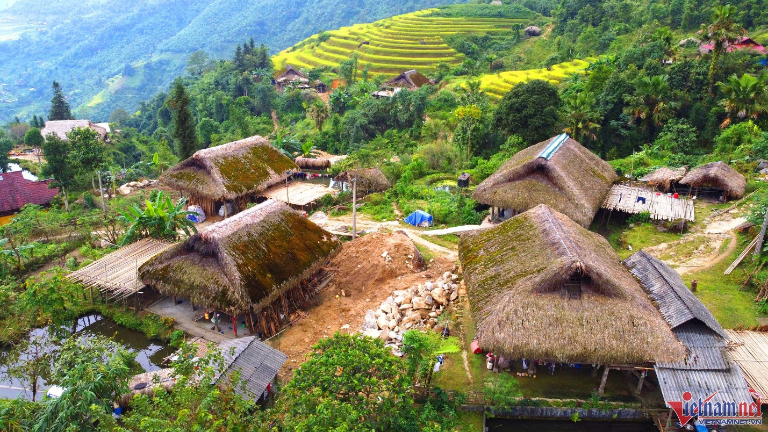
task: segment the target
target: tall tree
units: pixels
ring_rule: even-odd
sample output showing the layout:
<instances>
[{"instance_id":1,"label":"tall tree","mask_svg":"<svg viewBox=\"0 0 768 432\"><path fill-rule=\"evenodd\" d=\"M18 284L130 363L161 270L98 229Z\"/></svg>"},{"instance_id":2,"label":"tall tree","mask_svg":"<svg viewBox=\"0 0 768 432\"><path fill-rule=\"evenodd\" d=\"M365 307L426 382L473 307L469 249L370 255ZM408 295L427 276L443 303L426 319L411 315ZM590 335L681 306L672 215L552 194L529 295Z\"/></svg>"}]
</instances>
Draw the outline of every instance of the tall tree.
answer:
<instances>
[{"instance_id":1,"label":"tall tree","mask_svg":"<svg viewBox=\"0 0 768 432\"><path fill-rule=\"evenodd\" d=\"M718 83L723 94L723 98L720 102L723 106L728 115L720 127L725 128L734 121L747 118L756 119L762 114L768 111L768 88L766 74L762 73L756 77L749 74L745 74L739 79L735 74L728 78L727 82L723 83Z\"/></svg>"},{"instance_id":2,"label":"tall tree","mask_svg":"<svg viewBox=\"0 0 768 432\"><path fill-rule=\"evenodd\" d=\"M181 80L177 79L175 83L170 102L170 106L173 111L174 128L173 135L176 141L177 154L181 159L185 159L191 156L197 150L196 125L189 107L190 103L190 99Z\"/></svg>"},{"instance_id":3,"label":"tall tree","mask_svg":"<svg viewBox=\"0 0 768 432\"><path fill-rule=\"evenodd\" d=\"M597 108L595 95L585 91L578 93L572 93L563 99L563 115L566 125L564 131L576 140L583 143L588 140L595 141L597 138L596 134L600 129L600 123L602 119Z\"/></svg>"},{"instance_id":4,"label":"tall tree","mask_svg":"<svg viewBox=\"0 0 768 432\"><path fill-rule=\"evenodd\" d=\"M471 138L472 134L472 130L481 120L483 116L482 110L476 105L465 105L457 108L454 113L460 124L467 133L466 154L466 161L469 162L473 151Z\"/></svg>"},{"instance_id":5,"label":"tall tree","mask_svg":"<svg viewBox=\"0 0 768 432\"><path fill-rule=\"evenodd\" d=\"M71 145L70 141L60 139L56 134L51 134L46 137L45 143L43 146L43 151L46 156L46 163L43 167L43 176L53 178L55 182L51 182L51 187L58 187L64 198L65 210L69 211L67 190L74 184L74 179L76 172L76 166L70 162Z\"/></svg>"},{"instance_id":6,"label":"tall tree","mask_svg":"<svg viewBox=\"0 0 768 432\"><path fill-rule=\"evenodd\" d=\"M42 151L42 147L45 141L39 129L35 125L24 135L24 144L35 149L36 149L38 162L39 164L41 163L40 152Z\"/></svg>"},{"instance_id":7,"label":"tall tree","mask_svg":"<svg viewBox=\"0 0 768 432\"><path fill-rule=\"evenodd\" d=\"M708 25L702 25L702 29L698 32L713 43L713 49L708 77L709 81L708 88L708 93L713 96L714 83L720 57L730 43L736 40L743 35L745 31L738 22L738 17L737 8L729 4L724 5L715 5L712 9L711 23Z\"/></svg>"},{"instance_id":8,"label":"tall tree","mask_svg":"<svg viewBox=\"0 0 768 432\"><path fill-rule=\"evenodd\" d=\"M96 171L102 169L106 161L106 156L104 144L100 140L97 132L89 128L76 128L66 134L71 144L71 155L70 160L79 172L91 176L93 190L95 190L94 175Z\"/></svg>"},{"instance_id":9,"label":"tall tree","mask_svg":"<svg viewBox=\"0 0 768 432\"><path fill-rule=\"evenodd\" d=\"M208 54L204 51L200 50L197 50L190 55L188 59L186 68L189 73L194 76L201 76L208 66L210 62Z\"/></svg>"},{"instance_id":10,"label":"tall tree","mask_svg":"<svg viewBox=\"0 0 768 432\"><path fill-rule=\"evenodd\" d=\"M497 129L503 132L508 136L514 134L519 135L527 146L546 140L555 132L559 117L558 113L561 101L557 88L548 82L541 80L533 80L527 83L516 85L502 98L494 115L494 122Z\"/></svg>"},{"instance_id":11,"label":"tall tree","mask_svg":"<svg viewBox=\"0 0 768 432\"><path fill-rule=\"evenodd\" d=\"M52 85L53 91L53 97L51 101L51 107L49 115L49 120L55 121L56 120L69 120L73 119L70 108L59 82L54 81Z\"/></svg>"},{"instance_id":12,"label":"tall tree","mask_svg":"<svg viewBox=\"0 0 768 432\"><path fill-rule=\"evenodd\" d=\"M623 96L627 105L624 109L624 113L632 117L631 122L641 122L642 126L648 133L648 140L650 143L654 139L656 127L661 126L674 115L674 109L678 105L674 102L670 101L671 93L667 75L650 77L644 76L638 79L636 83L636 90L634 94L630 94Z\"/></svg>"},{"instance_id":13,"label":"tall tree","mask_svg":"<svg viewBox=\"0 0 768 432\"><path fill-rule=\"evenodd\" d=\"M0 137L0 174L9 171L10 169L8 165L12 162L7 154L13 149L14 145L11 139L4 137Z\"/></svg>"}]
</instances>

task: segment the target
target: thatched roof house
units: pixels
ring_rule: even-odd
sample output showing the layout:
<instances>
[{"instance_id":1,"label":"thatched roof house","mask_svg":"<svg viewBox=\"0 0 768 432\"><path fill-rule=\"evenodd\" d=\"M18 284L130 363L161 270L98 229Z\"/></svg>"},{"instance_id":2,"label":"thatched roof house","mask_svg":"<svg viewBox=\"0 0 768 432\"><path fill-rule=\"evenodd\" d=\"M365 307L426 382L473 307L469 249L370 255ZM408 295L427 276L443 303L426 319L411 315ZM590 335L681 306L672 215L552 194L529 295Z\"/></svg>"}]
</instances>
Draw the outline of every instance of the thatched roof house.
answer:
<instances>
[{"instance_id":1,"label":"thatched roof house","mask_svg":"<svg viewBox=\"0 0 768 432\"><path fill-rule=\"evenodd\" d=\"M673 185L677 183L687 174L687 167L682 167L674 169L666 167L661 167L641 178L638 180L648 183L648 185L662 191L666 192L672 189Z\"/></svg>"},{"instance_id":2,"label":"thatched roof house","mask_svg":"<svg viewBox=\"0 0 768 432\"><path fill-rule=\"evenodd\" d=\"M293 86L306 89L313 88L319 92L322 93L326 92L327 87L321 80L316 80L310 83L310 79L307 75L290 64L286 64L274 77L274 84L277 86L278 90L284 90L286 87Z\"/></svg>"},{"instance_id":3,"label":"thatched roof house","mask_svg":"<svg viewBox=\"0 0 768 432\"><path fill-rule=\"evenodd\" d=\"M431 80L416 70L409 70L384 83L381 88L405 88L414 91L428 84L432 84Z\"/></svg>"},{"instance_id":4,"label":"thatched roof house","mask_svg":"<svg viewBox=\"0 0 768 432\"><path fill-rule=\"evenodd\" d=\"M244 208L249 198L286 179L289 171L298 169L295 163L269 144L268 140L259 135L219 146L200 150L190 157L167 171L159 179L168 186L179 191L190 198L190 204L199 204L207 214L213 214L224 201L234 201L236 210Z\"/></svg>"},{"instance_id":5,"label":"thatched roof house","mask_svg":"<svg viewBox=\"0 0 768 432\"><path fill-rule=\"evenodd\" d=\"M305 157L295 157L295 162L301 169L320 170L330 168L332 164L330 159L311 158Z\"/></svg>"},{"instance_id":6,"label":"thatched roof house","mask_svg":"<svg viewBox=\"0 0 768 432\"><path fill-rule=\"evenodd\" d=\"M367 193L381 192L390 188L391 184L382 171L378 168L361 169L354 169L342 172L335 177L334 180L339 182L343 182L351 184L352 180L356 178L357 190Z\"/></svg>"},{"instance_id":7,"label":"thatched roof house","mask_svg":"<svg viewBox=\"0 0 768 432\"><path fill-rule=\"evenodd\" d=\"M611 166L576 141L563 134L525 149L517 153L477 187L473 193L473 198L478 202L502 209L508 209L515 213L523 212L540 204L545 204L566 215L583 226L588 226L599 209L611 185L617 176Z\"/></svg>"},{"instance_id":8,"label":"thatched roof house","mask_svg":"<svg viewBox=\"0 0 768 432\"><path fill-rule=\"evenodd\" d=\"M687 185L694 189L713 189L722 192L725 199L738 199L744 196L746 185L746 178L727 164L721 161L717 161L703 165L694 169L689 172L680 180L680 184Z\"/></svg>"},{"instance_id":9,"label":"thatched roof house","mask_svg":"<svg viewBox=\"0 0 768 432\"><path fill-rule=\"evenodd\" d=\"M687 287L677 273L665 263L641 250L628 258L625 263L645 288L679 341L685 345L688 354L683 361L659 362L654 365L665 402L679 401L682 394L687 391L692 393L693 400L705 399L717 391L712 403L752 402L748 387L740 368L730 357L727 351L727 342L728 336L714 316Z\"/></svg>"},{"instance_id":10,"label":"thatched roof house","mask_svg":"<svg viewBox=\"0 0 768 432\"><path fill-rule=\"evenodd\" d=\"M212 225L151 259L139 268L139 275L142 281L166 294L188 298L196 304L237 315L246 314L246 324L251 310L258 312L264 310L268 313L267 324L272 324L270 316L289 315L291 307L302 303L308 295L304 282L316 272L340 248L340 241L284 204L273 200L268 200L233 217ZM262 328L264 334L273 334L272 329ZM274 309L271 303L280 300Z\"/></svg>"},{"instance_id":11,"label":"thatched roof house","mask_svg":"<svg viewBox=\"0 0 768 432\"><path fill-rule=\"evenodd\" d=\"M108 130L87 120L58 120L54 121L46 121L43 129L40 130L41 134L44 138L51 134L55 135L62 140L68 140L67 133L68 133L75 129L82 128L89 128L95 131L99 136L102 141L108 141Z\"/></svg>"},{"instance_id":12,"label":"thatched roof house","mask_svg":"<svg viewBox=\"0 0 768 432\"><path fill-rule=\"evenodd\" d=\"M477 324L477 334L481 348L511 358L534 358L566 363L611 364L641 364L657 361L678 361L684 358L685 352L637 282L624 266L604 237L583 228L564 215L544 205L540 205L493 228L463 234L459 243L459 253L464 272L472 314Z\"/></svg>"}]
</instances>

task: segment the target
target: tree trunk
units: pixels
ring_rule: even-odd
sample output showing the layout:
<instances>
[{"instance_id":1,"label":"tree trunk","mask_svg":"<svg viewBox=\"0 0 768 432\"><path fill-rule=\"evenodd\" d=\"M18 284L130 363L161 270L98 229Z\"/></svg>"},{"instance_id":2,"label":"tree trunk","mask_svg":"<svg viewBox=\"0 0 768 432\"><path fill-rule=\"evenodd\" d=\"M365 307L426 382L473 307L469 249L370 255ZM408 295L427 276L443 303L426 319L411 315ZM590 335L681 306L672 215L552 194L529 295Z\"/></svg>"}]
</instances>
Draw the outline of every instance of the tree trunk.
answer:
<instances>
[{"instance_id":1,"label":"tree trunk","mask_svg":"<svg viewBox=\"0 0 768 432\"><path fill-rule=\"evenodd\" d=\"M713 50L711 63L708 75L708 81L709 79L708 88L708 93L710 96L714 96L713 91L715 74L720 55L721 55L721 48L719 47L719 43L716 42Z\"/></svg>"},{"instance_id":2,"label":"tree trunk","mask_svg":"<svg viewBox=\"0 0 768 432\"><path fill-rule=\"evenodd\" d=\"M62 187L61 190L64 197L65 209L66 212L69 212L69 209L68 198L66 190Z\"/></svg>"}]
</instances>

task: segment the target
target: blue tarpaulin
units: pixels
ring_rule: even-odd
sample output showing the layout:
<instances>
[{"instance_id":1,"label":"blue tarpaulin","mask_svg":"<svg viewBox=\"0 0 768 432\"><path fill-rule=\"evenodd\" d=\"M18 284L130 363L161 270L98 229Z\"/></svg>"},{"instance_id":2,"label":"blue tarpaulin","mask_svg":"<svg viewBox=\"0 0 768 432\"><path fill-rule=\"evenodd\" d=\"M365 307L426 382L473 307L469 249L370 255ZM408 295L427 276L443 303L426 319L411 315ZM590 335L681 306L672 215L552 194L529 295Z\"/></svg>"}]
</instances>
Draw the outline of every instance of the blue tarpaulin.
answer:
<instances>
[{"instance_id":1,"label":"blue tarpaulin","mask_svg":"<svg viewBox=\"0 0 768 432\"><path fill-rule=\"evenodd\" d=\"M405 223L406 222L414 226L419 226L426 222L431 226L433 221L432 215L420 210L416 210L405 219Z\"/></svg>"}]
</instances>

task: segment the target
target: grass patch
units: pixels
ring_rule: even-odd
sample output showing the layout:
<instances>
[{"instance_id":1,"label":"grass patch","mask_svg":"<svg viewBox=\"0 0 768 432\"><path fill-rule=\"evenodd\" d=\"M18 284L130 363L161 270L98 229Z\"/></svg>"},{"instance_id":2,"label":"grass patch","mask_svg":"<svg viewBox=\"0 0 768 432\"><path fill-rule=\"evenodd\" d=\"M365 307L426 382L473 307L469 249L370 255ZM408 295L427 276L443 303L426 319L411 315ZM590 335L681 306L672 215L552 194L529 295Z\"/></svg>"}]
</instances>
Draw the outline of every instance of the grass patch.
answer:
<instances>
[{"instance_id":1,"label":"grass patch","mask_svg":"<svg viewBox=\"0 0 768 432\"><path fill-rule=\"evenodd\" d=\"M753 299L755 293L750 290L744 291L739 290L743 282L751 270L751 262L748 258L733 272L729 275L722 274L741 252L751 239L740 238L738 245L731 254L716 265L706 270L681 275L688 287L693 279L698 281L697 297L701 300L725 328L733 328L738 326L751 327L760 324L758 308Z\"/></svg>"},{"instance_id":2,"label":"grass patch","mask_svg":"<svg viewBox=\"0 0 768 432\"><path fill-rule=\"evenodd\" d=\"M457 421L458 419L457 430L460 432L478 432L482 431L483 427L483 414L481 413L464 411L458 411Z\"/></svg>"},{"instance_id":3,"label":"grass patch","mask_svg":"<svg viewBox=\"0 0 768 432\"><path fill-rule=\"evenodd\" d=\"M422 256L422 257L426 263L430 262L434 259L434 255L432 251L428 248L427 247L417 243L414 243L414 244Z\"/></svg>"},{"instance_id":4,"label":"grass patch","mask_svg":"<svg viewBox=\"0 0 768 432\"><path fill-rule=\"evenodd\" d=\"M449 249L455 250L457 247L459 239L459 235L449 234L450 235L434 236L423 236L424 239L430 242Z\"/></svg>"},{"instance_id":5,"label":"grass patch","mask_svg":"<svg viewBox=\"0 0 768 432\"><path fill-rule=\"evenodd\" d=\"M600 227L599 232L604 235L622 260L627 258L638 250L664 243L673 242L681 239L683 237L678 233L673 233L668 231L664 232L658 230L655 224L651 223L636 224L631 228L620 222L612 222L604 227ZM631 245L632 250L628 249Z\"/></svg>"}]
</instances>

